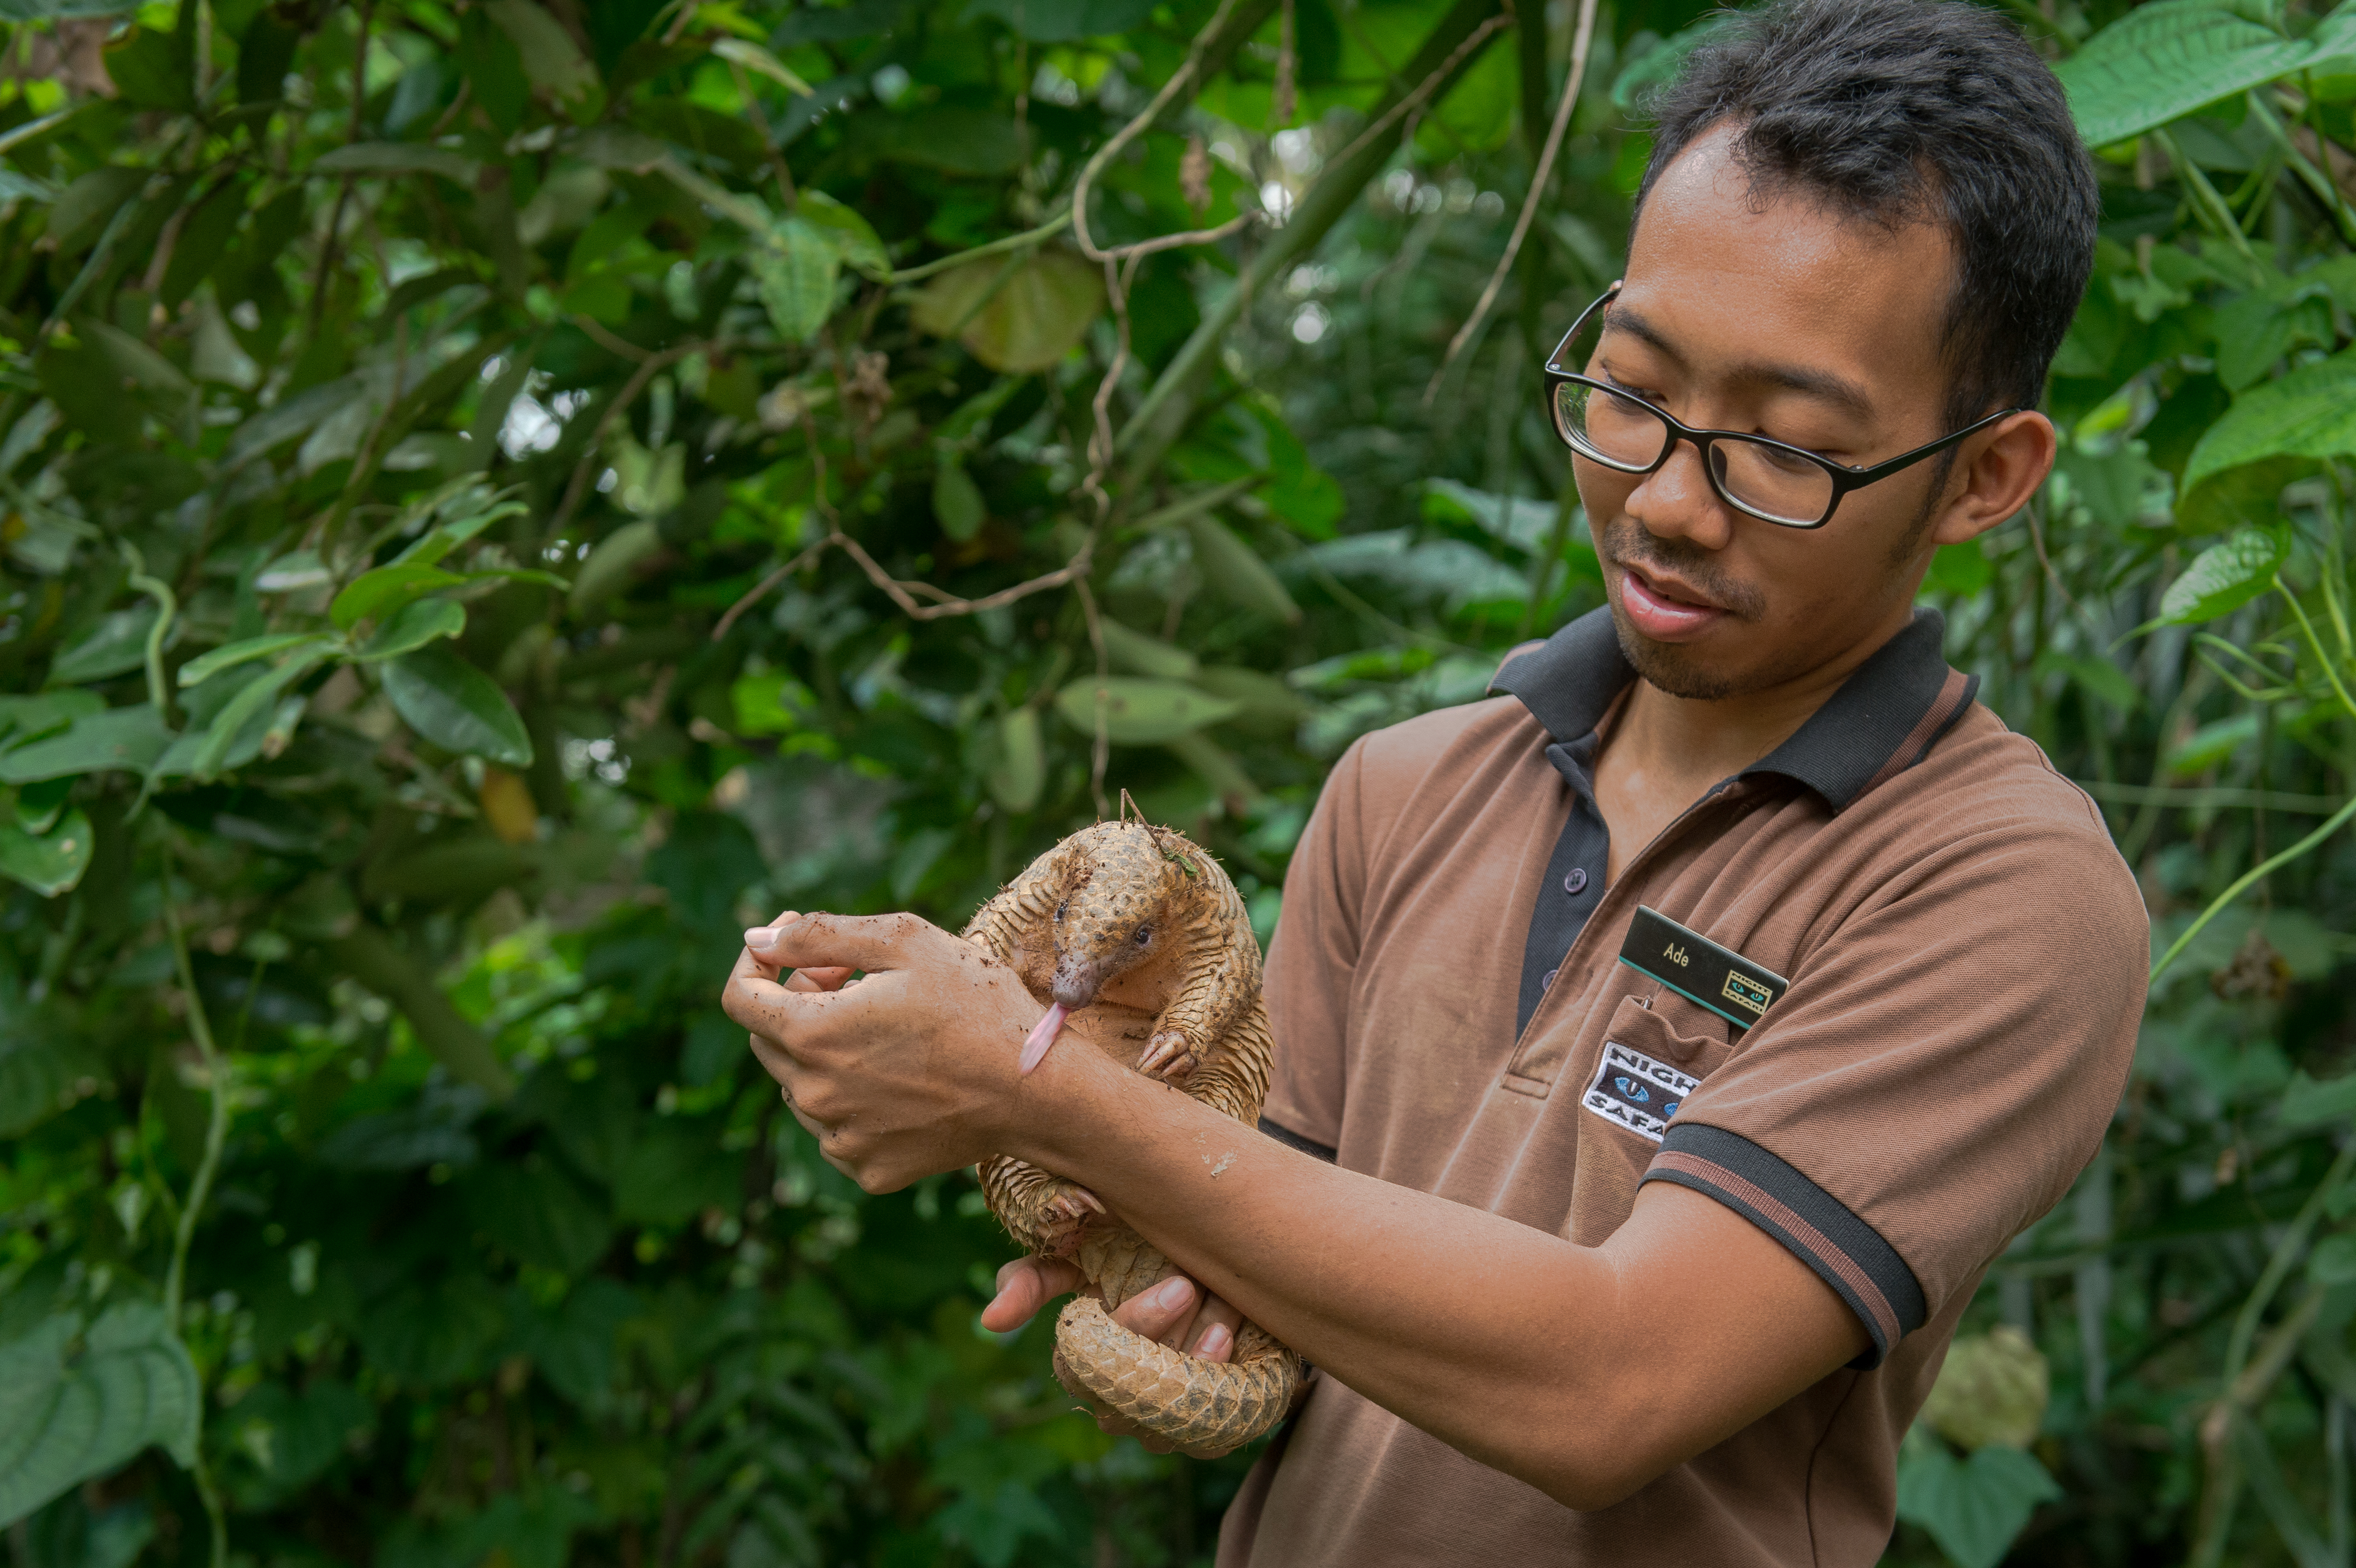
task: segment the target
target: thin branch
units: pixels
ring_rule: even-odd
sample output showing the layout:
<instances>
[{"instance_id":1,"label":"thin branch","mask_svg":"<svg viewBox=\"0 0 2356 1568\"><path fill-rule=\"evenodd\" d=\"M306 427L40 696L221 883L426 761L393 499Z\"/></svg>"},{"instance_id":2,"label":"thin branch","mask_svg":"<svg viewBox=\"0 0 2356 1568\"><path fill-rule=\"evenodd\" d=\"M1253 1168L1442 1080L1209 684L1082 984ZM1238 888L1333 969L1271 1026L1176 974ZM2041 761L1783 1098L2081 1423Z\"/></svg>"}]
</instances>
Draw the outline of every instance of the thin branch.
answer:
<instances>
[{"instance_id":1,"label":"thin branch","mask_svg":"<svg viewBox=\"0 0 2356 1568\"><path fill-rule=\"evenodd\" d=\"M1449 368L1483 324L1519 252L1547 189L1553 166L1581 91L1598 6L1598 0L1581 0L1568 77L1526 198L1507 245L1471 315L1451 339L1423 396L1426 408L1432 404Z\"/></svg>"},{"instance_id":2,"label":"thin branch","mask_svg":"<svg viewBox=\"0 0 2356 1568\"><path fill-rule=\"evenodd\" d=\"M1184 64L1172 75L1148 106L1099 147L1082 168L1074 187L1070 208L1075 234L1082 253L1092 261L1106 261L1110 256L1094 244L1087 227L1087 206L1091 185L1105 165L1156 119L1166 106L1191 87L1212 43L1234 7L1237 0L1221 0L1217 9L1194 41Z\"/></svg>"},{"instance_id":3,"label":"thin branch","mask_svg":"<svg viewBox=\"0 0 2356 1568\"><path fill-rule=\"evenodd\" d=\"M650 352L623 339L586 315L575 313L569 318L573 324L600 346L616 356L642 365L653 357Z\"/></svg>"},{"instance_id":4,"label":"thin branch","mask_svg":"<svg viewBox=\"0 0 2356 1568\"><path fill-rule=\"evenodd\" d=\"M732 605L723 615L711 635L711 641L718 642L723 639L738 619L756 603L780 583L823 552L832 541L834 536L830 535L809 546L768 574Z\"/></svg>"},{"instance_id":5,"label":"thin branch","mask_svg":"<svg viewBox=\"0 0 2356 1568\"><path fill-rule=\"evenodd\" d=\"M658 371L695 353L722 347L719 340L697 340L648 355L600 417L575 467L560 505L545 533L552 539L561 534L584 499L603 442L614 423Z\"/></svg>"}]
</instances>

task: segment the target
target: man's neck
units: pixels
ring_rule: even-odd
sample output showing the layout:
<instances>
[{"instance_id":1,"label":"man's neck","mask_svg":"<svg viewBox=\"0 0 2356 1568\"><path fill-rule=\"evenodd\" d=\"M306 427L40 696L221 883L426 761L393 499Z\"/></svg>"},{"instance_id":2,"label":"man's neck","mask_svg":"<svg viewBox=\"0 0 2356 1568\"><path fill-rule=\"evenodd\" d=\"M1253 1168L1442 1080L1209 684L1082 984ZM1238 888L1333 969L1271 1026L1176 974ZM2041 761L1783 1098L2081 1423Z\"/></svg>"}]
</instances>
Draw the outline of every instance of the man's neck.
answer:
<instances>
[{"instance_id":1,"label":"man's neck","mask_svg":"<svg viewBox=\"0 0 2356 1568\"><path fill-rule=\"evenodd\" d=\"M1639 676L1610 725L1596 767L1597 799L1612 835L1608 880L1613 880L1630 859L1711 786L1763 759L1797 731L1876 651L1908 623L1902 616L1880 636L1858 640L1852 649L1798 677L1737 697L1707 700L1674 696Z\"/></svg>"}]
</instances>

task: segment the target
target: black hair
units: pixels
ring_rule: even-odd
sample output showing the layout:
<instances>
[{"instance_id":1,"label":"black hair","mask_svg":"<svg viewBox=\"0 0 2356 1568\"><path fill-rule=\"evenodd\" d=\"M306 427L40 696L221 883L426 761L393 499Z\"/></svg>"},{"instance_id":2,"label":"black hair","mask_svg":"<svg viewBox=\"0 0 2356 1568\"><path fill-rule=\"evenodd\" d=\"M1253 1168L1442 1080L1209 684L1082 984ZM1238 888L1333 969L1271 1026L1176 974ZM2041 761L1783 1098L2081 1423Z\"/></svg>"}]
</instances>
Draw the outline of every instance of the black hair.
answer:
<instances>
[{"instance_id":1,"label":"black hair","mask_svg":"<svg viewBox=\"0 0 2356 1568\"><path fill-rule=\"evenodd\" d=\"M1941 222L1953 240L1958 271L1939 347L1952 374L1946 413L1952 430L2001 406L2035 407L2051 361L2076 310L2091 270L2100 208L2094 171L2053 73L2009 21L1957 0L1781 0L1730 16L1690 58L1679 78L1649 101L1655 137L1637 206L1677 154L1721 123L1737 127L1731 153L1760 199L1795 190L1847 215L1892 228L1921 221Z\"/></svg>"}]
</instances>

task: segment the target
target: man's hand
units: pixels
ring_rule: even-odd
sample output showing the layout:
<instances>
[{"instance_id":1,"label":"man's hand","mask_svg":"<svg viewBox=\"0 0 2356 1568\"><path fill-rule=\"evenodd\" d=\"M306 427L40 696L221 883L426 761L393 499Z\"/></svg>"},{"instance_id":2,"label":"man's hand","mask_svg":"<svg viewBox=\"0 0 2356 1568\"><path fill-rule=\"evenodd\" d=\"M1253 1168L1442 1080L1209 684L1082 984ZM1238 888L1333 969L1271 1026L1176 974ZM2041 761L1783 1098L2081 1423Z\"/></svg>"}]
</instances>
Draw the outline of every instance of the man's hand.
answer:
<instances>
[{"instance_id":1,"label":"man's hand","mask_svg":"<svg viewBox=\"0 0 2356 1568\"><path fill-rule=\"evenodd\" d=\"M1022 1039L1044 1013L1011 971L974 945L912 915L852 918L786 912L771 926L753 930L723 996L726 1013L752 1033L752 1050L781 1086L794 1116L818 1138L822 1155L872 1192L896 1190L923 1177L970 1165L1002 1147L1001 1131L1044 1086L1015 1071ZM776 976L788 966L797 973L782 985ZM865 972L856 984L844 984L853 970Z\"/></svg>"},{"instance_id":2,"label":"man's hand","mask_svg":"<svg viewBox=\"0 0 2356 1568\"><path fill-rule=\"evenodd\" d=\"M1179 1275L1127 1301L1110 1314L1114 1321L1145 1338L1211 1361L1226 1361L1233 1353L1235 1330L1243 1319L1239 1311L1215 1296L1204 1296L1194 1282ZM994 1332L1008 1332L1029 1321L1045 1302L1078 1288L1083 1278L1076 1265L1066 1260L1029 1257L1004 1264L997 1274L998 1295L981 1313L980 1326ZM1134 1423L1095 1400L1080 1395L1091 1407L1101 1430L1112 1435L1134 1435L1150 1453L1179 1451L1200 1459L1219 1457L1229 1449L1184 1449L1145 1432Z\"/></svg>"}]
</instances>

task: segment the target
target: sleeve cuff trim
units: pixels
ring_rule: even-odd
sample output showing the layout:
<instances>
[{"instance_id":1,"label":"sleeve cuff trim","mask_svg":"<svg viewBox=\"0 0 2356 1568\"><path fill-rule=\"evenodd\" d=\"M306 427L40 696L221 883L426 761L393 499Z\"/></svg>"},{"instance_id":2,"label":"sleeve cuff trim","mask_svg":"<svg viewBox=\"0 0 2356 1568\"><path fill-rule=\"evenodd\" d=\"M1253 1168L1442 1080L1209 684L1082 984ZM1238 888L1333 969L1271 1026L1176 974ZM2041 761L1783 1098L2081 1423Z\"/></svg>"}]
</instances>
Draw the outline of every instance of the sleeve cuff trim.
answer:
<instances>
[{"instance_id":1,"label":"sleeve cuff trim","mask_svg":"<svg viewBox=\"0 0 2356 1568\"><path fill-rule=\"evenodd\" d=\"M1737 1134L1698 1124L1672 1124L1644 1180L1664 1179L1703 1192L1734 1209L1774 1236L1822 1277L1854 1309L1874 1345L1855 1365L1865 1370L1879 1365L1905 1333L1922 1326L1926 1315L1922 1292L1902 1258L1869 1226L1783 1159Z\"/></svg>"},{"instance_id":2,"label":"sleeve cuff trim","mask_svg":"<svg viewBox=\"0 0 2356 1568\"><path fill-rule=\"evenodd\" d=\"M1258 1121L1258 1130L1280 1144L1331 1164L1337 1162L1337 1149L1317 1142L1262 1116Z\"/></svg>"}]
</instances>

